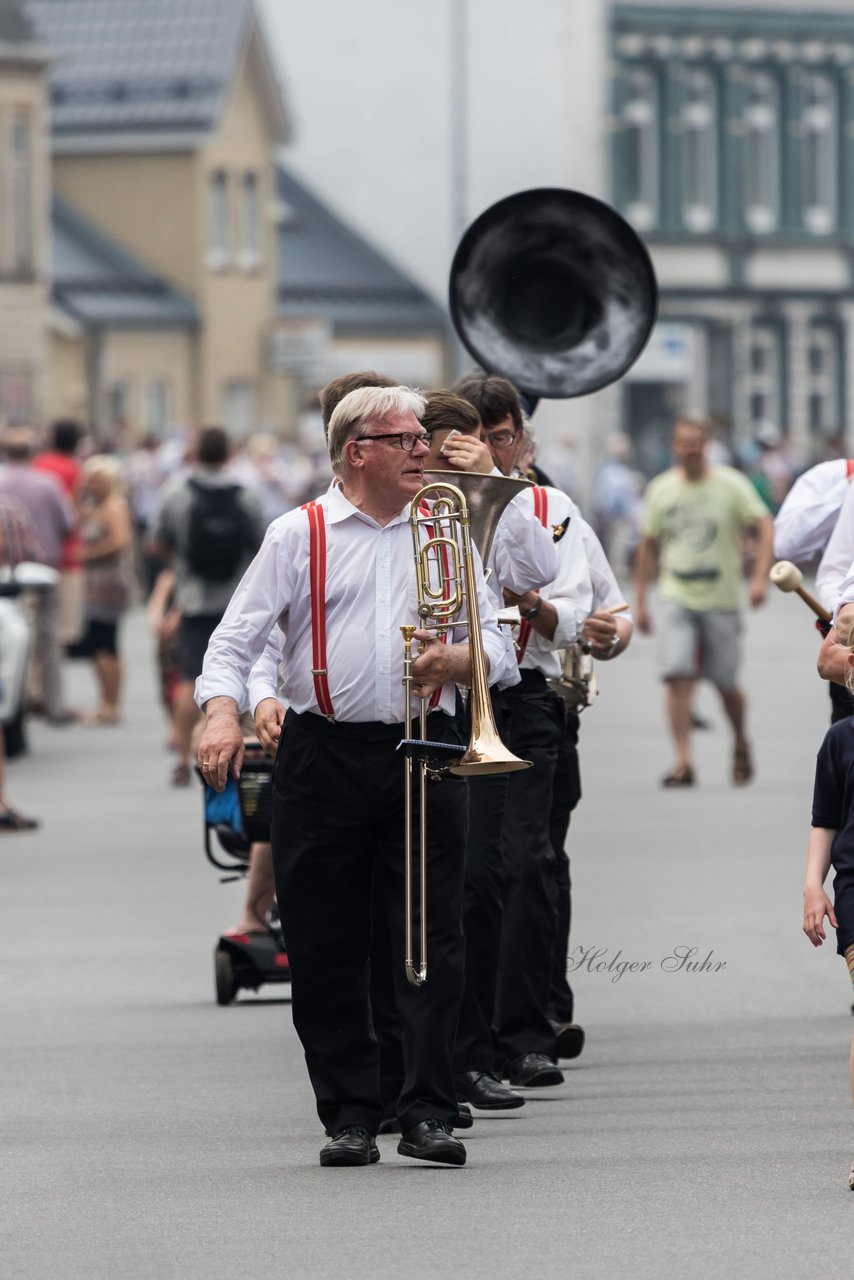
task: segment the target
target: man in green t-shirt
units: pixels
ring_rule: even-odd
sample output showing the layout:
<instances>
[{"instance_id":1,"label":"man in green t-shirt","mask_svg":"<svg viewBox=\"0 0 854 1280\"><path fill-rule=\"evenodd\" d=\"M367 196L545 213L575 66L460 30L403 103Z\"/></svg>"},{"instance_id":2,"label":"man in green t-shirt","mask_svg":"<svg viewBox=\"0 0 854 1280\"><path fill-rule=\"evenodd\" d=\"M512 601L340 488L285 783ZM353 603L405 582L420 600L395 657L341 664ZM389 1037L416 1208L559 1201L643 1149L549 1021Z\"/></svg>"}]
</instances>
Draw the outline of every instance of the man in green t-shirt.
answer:
<instances>
[{"instance_id":1,"label":"man in green t-shirt","mask_svg":"<svg viewBox=\"0 0 854 1280\"><path fill-rule=\"evenodd\" d=\"M771 516L748 480L731 467L710 465L706 456L708 429L704 422L684 417L675 422L671 448L676 465L653 480L646 489L644 518L635 571L637 598L635 619L640 632L652 631L646 593L658 561L664 679L667 684L667 714L676 752L675 768L662 780L665 787L692 786L695 780L691 748L691 703L696 680L704 676L716 686L734 733L733 783L745 784L754 773L745 727L746 699L738 685L741 621L741 538L746 529L756 531L758 543L748 592L751 606L763 604L767 593L767 576L773 556L773 526Z\"/></svg>"}]
</instances>

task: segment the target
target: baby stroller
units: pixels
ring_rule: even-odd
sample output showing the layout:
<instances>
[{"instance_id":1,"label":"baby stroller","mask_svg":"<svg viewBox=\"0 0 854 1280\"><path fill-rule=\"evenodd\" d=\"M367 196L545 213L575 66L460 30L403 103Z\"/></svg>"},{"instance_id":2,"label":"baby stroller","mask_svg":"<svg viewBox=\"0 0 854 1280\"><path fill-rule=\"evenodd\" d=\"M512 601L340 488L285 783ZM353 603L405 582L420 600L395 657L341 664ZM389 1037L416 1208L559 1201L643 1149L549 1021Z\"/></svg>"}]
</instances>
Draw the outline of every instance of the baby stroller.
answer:
<instances>
[{"instance_id":1,"label":"baby stroller","mask_svg":"<svg viewBox=\"0 0 854 1280\"><path fill-rule=\"evenodd\" d=\"M270 837L272 776L273 761L262 753L259 743L248 743L240 780L236 781L230 777L224 791L220 794L204 783L204 820L206 857L216 868L227 873L220 878L223 883L243 878L248 870L251 845L256 842L268 842ZM241 988L256 991L265 983L290 983L290 970L277 908L275 902L267 920L265 933L227 933L220 936L214 951L215 999L220 1006L232 1005Z\"/></svg>"}]
</instances>

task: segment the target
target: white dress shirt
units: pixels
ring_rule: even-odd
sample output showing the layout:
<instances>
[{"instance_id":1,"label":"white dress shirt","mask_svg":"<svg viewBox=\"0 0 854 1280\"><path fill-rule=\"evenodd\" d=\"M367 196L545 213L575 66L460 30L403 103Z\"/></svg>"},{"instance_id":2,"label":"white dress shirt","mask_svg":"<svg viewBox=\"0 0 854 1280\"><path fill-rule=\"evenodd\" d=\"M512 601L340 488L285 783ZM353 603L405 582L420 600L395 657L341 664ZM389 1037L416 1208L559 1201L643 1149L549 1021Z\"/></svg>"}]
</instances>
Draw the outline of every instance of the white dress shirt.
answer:
<instances>
[{"instance_id":1,"label":"white dress shirt","mask_svg":"<svg viewBox=\"0 0 854 1280\"><path fill-rule=\"evenodd\" d=\"M580 513L571 499L558 489L546 485L547 505L547 531L551 532L568 518L567 530L555 545L559 560L559 568L555 578L541 590L540 595L556 609L557 625L552 640L547 640L532 628L524 657L519 665L522 670L538 670L548 678L560 676L561 662L557 652L576 641L582 626L594 607L594 596L590 568L583 544ZM533 520L533 496L529 490L519 495L519 500L530 503Z\"/></svg>"},{"instance_id":2,"label":"white dress shirt","mask_svg":"<svg viewBox=\"0 0 854 1280\"><path fill-rule=\"evenodd\" d=\"M588 561L593 597L592 611L600 609L611 609L626 602L626 597L620 587L600 540L586 520L578 514L577 520L580 530L582 543ZM633 621L630 610L624 610L620 615L629 621Z\"/></svg>"},{"instance_id":3,"label":"white dress shirt","mask_svg":"<svg viewBox=\"0 0 854 1280\"><path fill-rule=\"evenodd\" d=\"M412 537L409 522L409 504L384 527L352 505L338 486L317 499L325 514L327 552L326 623L328 683L336 721L398 723L404 719L403 668L404 645L399 626L418 623ZM309 520L305 511L295 509L271 523L261 549L244 576L210 642L195 692L199 707L215 696L231 696L242 711L250 705L249 675L278 626L282 638L270 646L274 673L281 652L281 689L293 711L319 713L312 674ZM484 649L489 660L491 679L504 673L505 649L496 621L494 604L485 586L479 556L474 557ZM455 710L455 687L451 682L443 688L438 708L453 716ZM258 684L253 684L253 706L257 704ZM421 700L412 697L413 710L417 712ZM275 684L265 694L275 696ZM451 629L449 642L459 634Z\"/></svg>"},{"instance_id":4,"label":"white dress shirt","mask_svg":"<svg viewBox=\"0 0 854 1280\"><path fill-rule=\"evenodd\" d=\"M788 493L774 519L774 553L778 558L800 563L823 551L828 543L847 494L850 490L847 459L837 459L814 465L797 479Z\"/></svg>"},{"instance_id":5,"label":"white dress shirt","mask_svg":"<svg viewBox=\"0 0 854 1280\"><path fill-rule=\"evenodd\" d=\"M833 610L844 583L851 570L854 559L854 487L846 482L846 489L839 513L816 572L816 596L828 609Z\"/></svg>"}]
</instances>

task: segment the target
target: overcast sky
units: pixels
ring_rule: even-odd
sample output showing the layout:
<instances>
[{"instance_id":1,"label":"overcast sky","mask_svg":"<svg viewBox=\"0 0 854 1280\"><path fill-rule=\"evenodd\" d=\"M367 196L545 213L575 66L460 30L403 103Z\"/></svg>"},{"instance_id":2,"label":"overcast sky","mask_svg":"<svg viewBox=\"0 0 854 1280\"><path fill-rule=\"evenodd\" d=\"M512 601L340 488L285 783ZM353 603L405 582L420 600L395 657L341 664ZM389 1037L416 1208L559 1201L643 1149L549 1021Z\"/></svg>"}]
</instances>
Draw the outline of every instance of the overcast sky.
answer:
<instances>
[{"instance_id":1,"label":"overcast sky","mask_svg":"<svg viewBox=\"0 0 854 1280\"><path fill-rule=\"evenodd\" d=\"M296 5L283 0L258 0L277 60L294 130L294 141L285 158L294 171L350 222L440 299L444 299L449 265L459 236L454 199L452 129L452 35L455 20L468 16L467 102L468 129L466 222L499 197L529 186L570 184L591 190L590 146L582 145L588 112L573 103L589 63L583 52L596 24L589 15L603 0L431 0L427 4L393 0L317 0Z\"/></svg>"}]
</instances>

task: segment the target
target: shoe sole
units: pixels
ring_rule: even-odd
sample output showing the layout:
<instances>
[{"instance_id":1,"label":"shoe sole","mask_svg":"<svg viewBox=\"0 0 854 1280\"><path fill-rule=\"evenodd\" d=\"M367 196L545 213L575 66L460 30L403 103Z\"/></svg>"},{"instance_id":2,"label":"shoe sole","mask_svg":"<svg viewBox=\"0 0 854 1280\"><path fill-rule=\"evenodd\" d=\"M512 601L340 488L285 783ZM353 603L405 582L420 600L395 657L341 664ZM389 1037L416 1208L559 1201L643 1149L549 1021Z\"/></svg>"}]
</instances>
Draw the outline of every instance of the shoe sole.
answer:
<instances>
[{"instance_id":1,"label":"shoe sole","mask_svg":"<svg viewBox=\"0 0 854 1280\"><path fill-rule=\"evenodd\" d=\"M515 1088L534 1088L560 1085L565 1082L563 1074L557 1070L553 1071L544 1071L523 1081L515 1080L510 1079L510 1084Z\"/></svg>"},{"instance_id":2,"label":"shoe sole","mask_svg":"<svg viewBox=\"0 0 854 1280\"><path fill-rule=\"evenodd\" d=\"M441 1148L437 1148L428 1154L415 1148L411 1143L399 1142L397 1149L398 1153L408 1157L427 1161L455 1166L463 1166L466 1162L466 1150L450 1149L445 1149L444 1155Z\"/></svg>"},{"instance_id":3,"label":"shoe sole","mask_svg":"<svg viewBox=\"0 0 854 1280\"><path fill-rule=\"evenodd\" d=\"M380 1158L380 1151L375 1147L371 1152L368 1158L353 1158L350 1153L339 1152L331 1153L325 1157L322 1152L320 1158L320 1166L325 1167L359 1167L378 1162Z\"/></svg>"},{"instance_id":4,"label":"shoe sole","mask_svg":"<svg viewBox=\"0 0 854 1280\"><path fill-rule=\"evenodd\" d=\"M522 1098L500 1101L490 1102L479 1102L467 1097L465 1101L478 1110L485 1110L490 1111L515 1109L525 1105L525 1100Z\"/></svg>"}]
</instances>

